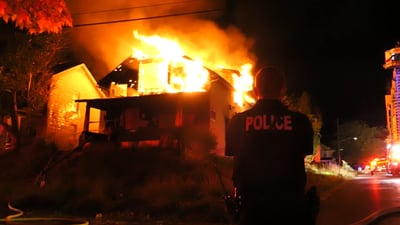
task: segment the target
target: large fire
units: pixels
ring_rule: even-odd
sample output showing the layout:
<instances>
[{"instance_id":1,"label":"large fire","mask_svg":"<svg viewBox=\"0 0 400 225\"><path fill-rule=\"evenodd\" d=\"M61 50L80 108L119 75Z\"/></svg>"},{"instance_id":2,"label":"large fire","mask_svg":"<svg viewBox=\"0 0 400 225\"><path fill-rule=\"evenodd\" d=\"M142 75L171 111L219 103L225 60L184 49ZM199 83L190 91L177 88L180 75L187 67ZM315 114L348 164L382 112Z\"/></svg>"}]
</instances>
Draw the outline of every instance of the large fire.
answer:
<instances>
[{"instance_id":1,"label":"large fire","mask_svg":"<svg viewBox=\"0 0 400 225\"><path fill-rule=\"evenodd\" d=\"M189 58L185 53L183 49L177 41L156 35L146 36L141 34L137 31L134 31L134 37L141 41L142 45L133 47L133 57L140 60L138 84L138 94L142 95L158 93L189 92L206 91L210 80L210 73L209 69L215 71L219 71L225 68L223 65L216 68L211 68L204 66L202 59L198 58ZM248 91L252 90L253 82L253 76L251 72L253 64L247 63L238 68L230 68L224 71L230 71L228 74L224 73L223 78L230 83L235 90L234 97L234 102L241 106L244 101L250 102L255 101L247 95ZM217 65L217 61L213 63L209 65Z\"/></svg>"}]
</instances>

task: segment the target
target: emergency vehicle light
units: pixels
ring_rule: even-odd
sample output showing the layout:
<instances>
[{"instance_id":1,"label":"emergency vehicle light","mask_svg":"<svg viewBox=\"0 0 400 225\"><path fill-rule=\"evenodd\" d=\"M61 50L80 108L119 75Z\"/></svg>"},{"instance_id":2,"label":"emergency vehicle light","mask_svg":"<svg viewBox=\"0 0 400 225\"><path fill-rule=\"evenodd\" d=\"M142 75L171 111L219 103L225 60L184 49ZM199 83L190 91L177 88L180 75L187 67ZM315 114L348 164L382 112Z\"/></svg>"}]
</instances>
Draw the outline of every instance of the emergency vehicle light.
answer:
<instances>
[{"instance_id":1,"label":"emergency vehicle light","mask_svg":"<svg viewBox=\"0 0 400 225\"><path fill-rule=\"evenodd\" d=\"M393 159L400 160L400 145L396 144L392 146L391 151L391 158Z\"/></svg>"}]
</instances>

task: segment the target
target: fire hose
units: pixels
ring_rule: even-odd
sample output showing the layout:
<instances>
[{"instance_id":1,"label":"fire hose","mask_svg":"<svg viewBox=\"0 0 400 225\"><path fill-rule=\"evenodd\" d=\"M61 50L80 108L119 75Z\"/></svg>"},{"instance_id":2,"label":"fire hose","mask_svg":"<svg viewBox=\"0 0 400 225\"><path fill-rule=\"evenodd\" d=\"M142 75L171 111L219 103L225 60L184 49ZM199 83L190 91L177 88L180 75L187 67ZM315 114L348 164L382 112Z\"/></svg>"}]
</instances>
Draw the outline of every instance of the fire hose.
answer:
<instances>
[{"instance_id":1,"label":"fire hose","mask_svg":"<svg viewBox=\"0 0 400 225\"><path fill-rule=\"evenodd\" d=\"M14 222L31 222L39 224L45 222L54 222L58 224L79 225L89 225L89 221L87 221L83 219L74 218L52 217L19 217L23 215L23 211L19 209L15 208L9 203L8 204L8 208L12 211L16 212L15 214L9 215L4 218L0 218L0 223L10 224Z\"/></svg>"},{"instance_id":2,"label":"fire hose","mask_svg":"<svg viewBox=\"0 0 400 225\"><path fill-rule=\"evenodd\" d=\"M45 166L36 177L35 182L35 184L39 184L41 186L39 187L44 187L46 183L47 175L47 174L50 170L58 165L62 162L66 160L72 155L76 152L79 152L83 150L94 138L95 137L91 136L87 138L80 144L76 147L70 151L66 153L63 153L59 151L55 152L51 158L49 160Z\"/></svg>"}]
</instances>

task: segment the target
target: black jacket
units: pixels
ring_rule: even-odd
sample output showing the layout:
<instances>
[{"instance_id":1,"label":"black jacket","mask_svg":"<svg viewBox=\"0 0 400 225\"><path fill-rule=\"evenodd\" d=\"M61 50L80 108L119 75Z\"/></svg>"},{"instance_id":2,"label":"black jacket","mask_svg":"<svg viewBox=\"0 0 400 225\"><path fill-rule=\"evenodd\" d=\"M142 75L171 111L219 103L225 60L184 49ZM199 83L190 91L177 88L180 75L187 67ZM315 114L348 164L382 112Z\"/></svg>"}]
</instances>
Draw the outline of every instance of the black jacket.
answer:
<instances>
[{"instance_id":1,"label":"black jacket","mask_svg":"<svg viewBox=\"0 0 400 225\"><path fill-rule=\"evenodd\" d=\"M311 123L308 118L303 114L290 110L278 100L259 100L251 109L237 114L229 121L226 148L226 153L234 156L233 183L243 194L269 192L286 193L300 193L303 189L306 183L306 176L304 162L305 155L313 154L313 138L314 134Z\"/></svg>"}]
</instances>

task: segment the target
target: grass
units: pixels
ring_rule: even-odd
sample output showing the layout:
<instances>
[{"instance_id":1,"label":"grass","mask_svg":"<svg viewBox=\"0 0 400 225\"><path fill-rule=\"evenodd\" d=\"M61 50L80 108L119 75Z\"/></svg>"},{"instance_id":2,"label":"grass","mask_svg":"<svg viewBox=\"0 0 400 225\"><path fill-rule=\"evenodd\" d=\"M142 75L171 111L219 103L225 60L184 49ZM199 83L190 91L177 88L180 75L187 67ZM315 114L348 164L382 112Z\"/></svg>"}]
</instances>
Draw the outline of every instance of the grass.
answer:
<instances>
[{"instance_id":1,"label":"grass","mask_svg":"<svg viewBox=\"0 0 400 225\"><path fill-rule=\"evenodd\" d=\"M123 150L101 144L95 144L82 151L71 154L61 154L56 148L42 143L23 148L18 152L11 152L0 156L0 178L2 182L0 189L0 214L4 216L8 215L7 203L10 202L15 207L30 212L43 212L54 214L81 216L92 218L103 214L103 219L110 218L119 218L123 220L137 220L194 221L214 223L226 223L231 219L225 209L225 204L222 197L226 191L230 192L233 188L231 181L232 158L213 156L206 154L194 155L179 154L170 150L149 149ZM343 170L339 176L336 168L320 167L307 163L308 181L307 186L315 185L320 192L324 192L348 178L351 178L351 170ZM48 163L50 159L58 155L61 160L45 174L44 180L39 179L38 175Z\"/></svg>"}]
</instances>

